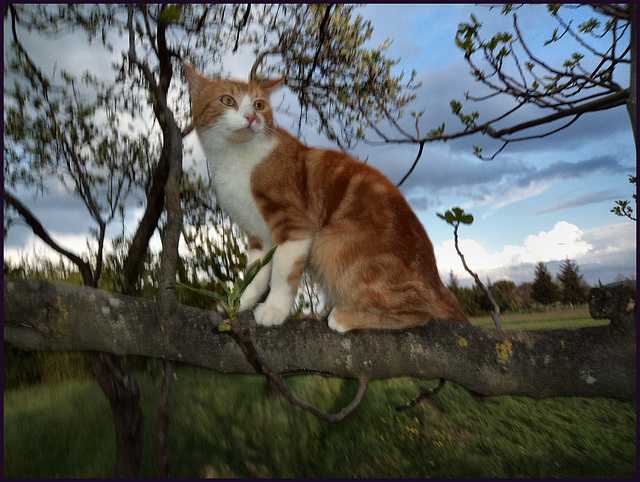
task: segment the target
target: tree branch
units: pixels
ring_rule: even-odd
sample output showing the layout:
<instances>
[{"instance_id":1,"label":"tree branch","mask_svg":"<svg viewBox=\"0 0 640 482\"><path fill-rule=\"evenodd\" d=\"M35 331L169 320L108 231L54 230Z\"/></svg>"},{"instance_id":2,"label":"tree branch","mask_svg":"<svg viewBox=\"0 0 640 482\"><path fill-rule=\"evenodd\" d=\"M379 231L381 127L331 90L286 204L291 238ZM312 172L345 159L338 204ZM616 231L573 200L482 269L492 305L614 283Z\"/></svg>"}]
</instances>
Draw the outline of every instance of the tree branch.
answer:
<instances>
[{"instance_id":1,"label":"tree branch","mask_svg":"<svg viewBox=\"0 0 640 482\"><path fill-rule=\"evenodd\" d=\"M239 47L239 41L242 29L246 27L248 20L250 16L251 8L251 4L247 4L246 9L240 24L237 27L237 31L235 43L232 53L236 53Z\"/></svg>"},{"instance_id":2,"label":"tree branch","mask_svg":"<svg viewBox=\"0 0 640 482\"><path fill-rule=\"evenodd\" d=\"M64 256L77 266L85 283L90 286L94 286L96 279L93 274L90 264L77 255L65 249L56 243L50 236L46 230L32 212L18 199L5 189L4 194L4 201L15 209L30 227L35 235L39 237L42 241L55 251Z\"/></svg>"},{"instance_id":3,"label":"tree branch","mask_svg":"<svg viewBox=\"0 0 640 482\"><path fill-rule=\"evenodd\" d=\"M331 331L324 322L310 319L289 320L282 326L271 328L257 327L250 313L241 313L237 322L242 330L247 330L266 365L275 373L314 372L349 378L368 379L408 376L424 379L446 379L485 396L515 395L539 398L565 396L632 398L636 396L636 341L635 288L622 286L615 289L592 289L590 310L594 318L611 318L611 325L590 328L534 331L502 330L472 326L455 322L434 320L425 326L406 330L369 330L348 332L342 335ZM176 360L224 372L255 373L242 350L232 338L216 329L222 318L218 314L180 305L176 314L179 323L158 328L156 303L152 301L69 284L42 281L4 279L4 340L25 349L56 350L100 350L122 355L132 354Z\"/></svg>"}]
</instances>

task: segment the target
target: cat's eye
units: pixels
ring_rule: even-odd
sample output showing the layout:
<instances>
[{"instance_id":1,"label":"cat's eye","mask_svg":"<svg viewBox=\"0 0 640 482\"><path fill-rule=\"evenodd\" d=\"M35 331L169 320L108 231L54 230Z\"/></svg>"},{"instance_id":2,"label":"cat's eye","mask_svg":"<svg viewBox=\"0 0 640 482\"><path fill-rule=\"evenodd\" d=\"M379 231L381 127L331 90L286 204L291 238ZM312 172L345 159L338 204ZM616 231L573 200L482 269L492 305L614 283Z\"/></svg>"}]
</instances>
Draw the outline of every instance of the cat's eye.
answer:
<instances>
[{"instance_id":1,"label":"cat's eye","mask_svg":"<svg viewBox=\"0 0 640 482\"><path fill-rule=\"evenodd\" d=\"M223 95L220 99L221 102L225 105L230 107L235 105L235 101L231 96L227 95Z\"/></svg>"},{"instance_id":2,"label":"cat's eye","mask_svg":"<svg viewBox=\"0 0 640 482\"><path fill-rule=\"evenodd\" d=\"M265 106L265 102L261 100L258 100L254 102L253 106L255 110L263 110Z\"/></svg>"}]
</instances>

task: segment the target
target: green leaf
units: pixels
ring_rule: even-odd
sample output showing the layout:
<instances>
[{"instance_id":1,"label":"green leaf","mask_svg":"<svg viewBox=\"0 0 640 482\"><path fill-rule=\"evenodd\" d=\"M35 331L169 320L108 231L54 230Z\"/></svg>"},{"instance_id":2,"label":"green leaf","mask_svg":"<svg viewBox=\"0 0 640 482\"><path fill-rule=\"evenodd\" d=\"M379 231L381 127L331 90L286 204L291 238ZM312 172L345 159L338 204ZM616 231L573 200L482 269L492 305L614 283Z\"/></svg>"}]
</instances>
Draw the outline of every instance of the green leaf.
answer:
<instances>
[{"instance_id":1,"label":"green leaf","mask_svg":"<svg viewBox=\"0 0 640 482\"><path fill-rule=\"evenodd\" d=\"M278 245L276 245L261 259L254 261L247 269L243 281L243 285L244 287L248 286L262 268L268 264L271 260Z\"/></svg>"},{"instance_id":2,"label":"green leaf","mask_svg":"<svg viewBox=\"0 0 640 482\"><path fill-rule=\"evenodd\" d=\"M460 218L460 221L461 223L469 225L473 223L474 219L473 215L470 214L466 214Z\"/></svg>"},{"instance_id":3,"label":"green leaf","mask_svg":"<svg viewBox=\"0 0 640 482\"><path fill-rule=\"evenodd\" d=\"M448 211L443 214L437 213L436 213L438 217L439 217L444 220L449 224L453 225L455 221L455 217L451 211Z\"/></svg>"},{"instance_id":4,"label":"green leaf","mask_svg":"<svg viewBox=\"0 0 640 482\"><path fill-rule=\"evenodd\" d=\"M563 4L548 4L547 7L548 11L553 15L556 15L562 5Z\"/></svg>"},{"instance_id":5,"label":"green leaf","mask_svg":"<svg viewBox=\"0 0 640 482\"><path fill-rule=\"evenodd\" d=\"M183 12L183 6L179 4L172 4L170 5L164 5L161 11L160 16L160 21L166 24L177 23L181 20Z\"/></svg>"},{"instance_id":6,"label":"green leaf","mask_svg":"<svg viewBox=\"0 0 640 482\"><path fill-rule=\"evenodd\" d=\"M453 100L450 102L450 106L454 115L458 115L461 111L462 107L462 105L459 101L455 100Z\"/></svg>"},{"instance_id":7,"label":"green leaf","mask_svg":"<svg viewBox=\"0 0 640 482\"><path fill-rule=\"evenodd\" d=\"M225 321L222 321L218 326L218 330L222 332L229 331L231 328L230 324Z\"/></svg>"},{"instance_id":8,"label":"green leaf","mask_svg":"<svg viewBox=\"0 0 640 482\"><path fill-rule=\"evenodd\" d=\"M436 128L429 131L428 136L431 138L433 138L441 135L444 134L445 128L445 123L443 122L444 123L440 126Z\"/></svg>"},{"instance_id":9,"label":"green leaf","mask_svg":"<svg viewBox=\"0 0 640 482\"><path fill-rule=\"evenodd\" d=\"M208 290L194 288L179 282L177 282L177 286L186 289L196 292L200 294L211 298L221 303L226 303L227 299L219 294Z\"/></svg>"},{"instance_id":10,"label":"green leaf","mask_svg":"<svg viewBox=\"0 0 640 482\"><path fill-rule=\"evenodd\" d=\"M513 7L513 4L507 4L503 6L501 12L503 15L507 15L508 14L512 11Z\"/></svg>"},{"instance_id":11,"label":"green leaf","mask_svg":"<svg viewBox=\"0 0 640 482\"><path fill-rule=\"evenodd\" d=\"M451 211L447 211L445 214L445 220L450 224L454 224L456 220L454 215Z\"/></svg>"}]
</instances>

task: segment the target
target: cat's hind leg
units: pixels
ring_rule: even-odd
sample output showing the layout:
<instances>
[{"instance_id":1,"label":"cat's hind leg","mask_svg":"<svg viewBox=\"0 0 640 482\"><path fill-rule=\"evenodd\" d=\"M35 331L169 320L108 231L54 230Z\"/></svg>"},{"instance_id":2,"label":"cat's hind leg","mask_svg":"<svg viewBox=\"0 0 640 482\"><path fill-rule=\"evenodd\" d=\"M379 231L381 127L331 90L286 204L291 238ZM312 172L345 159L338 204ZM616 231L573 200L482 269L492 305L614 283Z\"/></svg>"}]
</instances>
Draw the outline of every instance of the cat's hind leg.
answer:
<instances>
[{"instance_id":1,"label":"cat's hind leg","mask_svg":"<svg viewBox=\"0 0 640 482\"><path fill-rule=\"evenodd\" d=\"M387 312L348 310L334 308L329 315L327 320L328 324L331 329L340 333L355 329L400 329L425 324L428 319L428 315L421 313L411 313L405 312L401 313Z\"/></svg>"}]
</instances>

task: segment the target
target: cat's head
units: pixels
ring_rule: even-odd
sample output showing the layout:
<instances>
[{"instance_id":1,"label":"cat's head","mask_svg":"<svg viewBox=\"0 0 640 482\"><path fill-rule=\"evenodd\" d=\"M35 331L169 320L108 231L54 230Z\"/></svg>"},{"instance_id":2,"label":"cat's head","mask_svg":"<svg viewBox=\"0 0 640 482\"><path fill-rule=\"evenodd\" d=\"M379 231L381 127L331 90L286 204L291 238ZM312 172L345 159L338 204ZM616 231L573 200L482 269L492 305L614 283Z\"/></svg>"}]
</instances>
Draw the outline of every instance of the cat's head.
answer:
<instances>
[{"instance_id":1,"label":"cat's head","mask_svg":"<svg viewBox=\"0 0 640 482\"><path fill-rule=\"evenodd\" d=\"M266 136L273 125L273 113L269 97L270 93L276 89L283 83L283 79L246 83L237 81L220 79L212 79L205 77L195 70L192 65L185 62L183 66L189 87L192 105L194 127L200 132L206 129L209 135L213 135L229 143L239 143L246 142L258 136Z\"/></svg>"}]
</instances>

